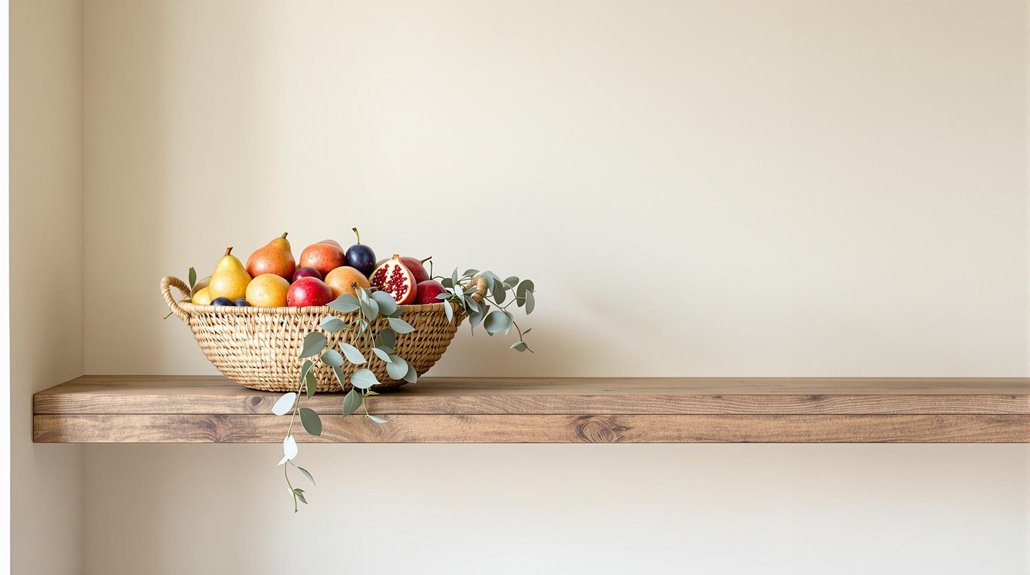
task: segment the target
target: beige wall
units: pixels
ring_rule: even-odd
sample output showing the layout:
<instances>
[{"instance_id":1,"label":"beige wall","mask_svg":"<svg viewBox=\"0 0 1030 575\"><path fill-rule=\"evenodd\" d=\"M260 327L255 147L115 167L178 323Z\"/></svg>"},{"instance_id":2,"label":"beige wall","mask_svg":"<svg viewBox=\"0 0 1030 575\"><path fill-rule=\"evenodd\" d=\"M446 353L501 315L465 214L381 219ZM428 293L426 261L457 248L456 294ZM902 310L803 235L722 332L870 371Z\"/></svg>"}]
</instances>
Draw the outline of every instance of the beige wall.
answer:
<instances>
[{"instance_id":1,"label":"beige wall","mask_svg":"<svg viewBox=\"0 0 1030 575\"><path fill-rule=\"evenodd\" d=\"M441 266L490 266L505 274L532 275L540 286L534 357L518 356L497 341L461 335L435 375L1025 375L1028 366L1024 3L925 0L699 1L362 2L142 1L87 0L85 17L86 371L93 373L213 373L183 326L165 314L155 286L162 274L212 266L226 244L244 254L286 229L297 247L359 226L379 254L435 255ZM86 568L93 574L333 571L395 573L680 572L687 564L707 573L1022 573L1026 571L1028 448L1017 446L320 446L301 455L321 480L302 516L290 514L275 468L275 446L88 447L86 471Z\"/></svg>"},{"instance_id":2,"label":"beige wall","mask_svg":"<svg viewBox=\"0 0 1030 575\"><path fill-rule=\"evenodd\" d=\"M11 534L12 574L64 575L83 572L83 449L78 446L36 445L31 444L31 393L82 374L83 365L84 293L82 161L83 154L82 73L82 3L77 0L11 0L10 5L10 120L11 370L12 444L11 455L12 523Z\"/></svg>"}]
</instances>

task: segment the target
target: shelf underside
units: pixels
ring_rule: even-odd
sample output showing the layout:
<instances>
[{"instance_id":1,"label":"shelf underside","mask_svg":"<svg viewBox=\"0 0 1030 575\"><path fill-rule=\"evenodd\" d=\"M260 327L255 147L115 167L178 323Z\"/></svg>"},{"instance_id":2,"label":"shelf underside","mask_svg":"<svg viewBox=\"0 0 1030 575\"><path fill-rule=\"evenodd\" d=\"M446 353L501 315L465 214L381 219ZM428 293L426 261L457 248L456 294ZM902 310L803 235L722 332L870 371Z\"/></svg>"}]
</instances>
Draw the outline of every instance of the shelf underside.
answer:
<instances>
[{"instance_id":1,"label":"shelf underside","mask_svg":"<svg viewBox=\"0 0 1030 575\"><path fill-rule=\"evenodd\" d=\"M805 378L593 378L588 379L426 378L415 385L369 399L370 411L391 420L380 426L362 417L339 415L342 394L319 394L304 403L321 414L325 430L319 439L300 434L298 440L329 442L450 443L708 443L745 442L809 443L897 442L920 443L1030 443L1030 379L946 378L809 379ZM269 412L278 394L249 390L217 377L143 376L84 376L34 395L34 441L48 443L279 443L286 432L288 419Z\"/></svg>"}]
</instances>

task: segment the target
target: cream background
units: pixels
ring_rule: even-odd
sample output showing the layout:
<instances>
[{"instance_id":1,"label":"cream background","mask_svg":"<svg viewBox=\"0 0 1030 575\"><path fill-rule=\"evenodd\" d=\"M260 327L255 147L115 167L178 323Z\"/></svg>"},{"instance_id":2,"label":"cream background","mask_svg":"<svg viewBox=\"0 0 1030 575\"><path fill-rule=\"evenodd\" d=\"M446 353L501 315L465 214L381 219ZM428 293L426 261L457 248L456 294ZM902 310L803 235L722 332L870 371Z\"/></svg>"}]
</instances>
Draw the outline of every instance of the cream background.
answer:
<instances>
[{"instance_id":1,"label":"cream background","mask_svg":"<svg viewBox=\"0 0 1030 575\"><path fill-rule=\"evenodd\" d=\"M211 373L185 328L163 315L156 279L189 266L210 267L229 242L243 254L288 229L298 253L305 244L359 225L377 252L436 256L441 267L491 265L504 274L531 275L540 285L534 356L515 355L498 342L463 335L433 373L483 375L1023 375L1027 372L1026 18L1024 2L919 1L473 2L199 2L86 0L83 29L84 215L85 371L91 373ZM325 446L304 448L301 456L320 481L301 517L290 513L275 468L275 446L87 446L83 498L72 488L57 491L85 506L84 561L87 574L273 572L300 570L447 573L597 572L818 573L1026 573L1029 450L1023 446L733 446ZM76 470L76 451L36 448Z\"/></svg>"},{"instance_id":2,"label":"cream background","mask_svg":"<svg viewBox=\"0 0 1030 575\"><path fill-rule=\"evenodd\" d=\"M11 568L17 574L68 574L84 572L83 540L84 512L83 447L70 445L32 445L31 440L32 393L83 373L83 247L84 219L82 185L83 104L82 47L83 5L79 1L53 0L37 1L17 0L10 3L10 217L11 435Z\"/></svg>"}]
</instances>

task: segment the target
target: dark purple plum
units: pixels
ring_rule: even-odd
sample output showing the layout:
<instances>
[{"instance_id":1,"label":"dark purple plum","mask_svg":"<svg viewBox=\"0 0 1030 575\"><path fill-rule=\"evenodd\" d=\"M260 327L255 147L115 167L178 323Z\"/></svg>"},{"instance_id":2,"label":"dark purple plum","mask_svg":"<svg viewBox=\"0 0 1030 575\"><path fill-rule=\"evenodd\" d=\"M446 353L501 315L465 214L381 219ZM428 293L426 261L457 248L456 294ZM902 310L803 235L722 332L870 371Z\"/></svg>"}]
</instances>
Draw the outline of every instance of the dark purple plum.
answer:
<instances>
[{"instance_id":1,"label":"dark purple plum","mask_svg":"<svg viewBox=\"0 0 1030 575\"><path fill-rule=\"evenodd\" d=\"M217 306L235 306L234 302L228 298L224 297L218 297L211 301L210 305Z\"/></svg>"},{"instance_id":2,"label":"dark purple plum","mask_svg":"<svg viewBox=\"0 0 1030 575\"><path fill-rule=\"evenodd\" d=\"M322 281L323 277L320 271L312 267L299 267L295 272L291 281L295 282L299 279L303 277L314 277Z\"/></svg>"},{"instance_id":3,"label":"dark purple plum","mask_svg":"<svg viewBox=\"0 0 1030 575\"><path fill-rule=\"evenodd\" d=\"M244 298L240 298L240 299L235 300L234 305L238 307L250 307L250 305L248 301Z\"/></svg>"},{"instance_id":4,"label":"dark purple plum","mask_svg":"<svg viewBox=\"0 0 1030 575\"><path fill-rule=\"evenodd\" d=\"M360 243L360 235L356 226L353 230L357 239L357 243L348 248L345 254L345 259L346 265L358 270L366 276L369 276L376 267L376 258L373 250L368 246Z\"/></svg>"}]
</instances>

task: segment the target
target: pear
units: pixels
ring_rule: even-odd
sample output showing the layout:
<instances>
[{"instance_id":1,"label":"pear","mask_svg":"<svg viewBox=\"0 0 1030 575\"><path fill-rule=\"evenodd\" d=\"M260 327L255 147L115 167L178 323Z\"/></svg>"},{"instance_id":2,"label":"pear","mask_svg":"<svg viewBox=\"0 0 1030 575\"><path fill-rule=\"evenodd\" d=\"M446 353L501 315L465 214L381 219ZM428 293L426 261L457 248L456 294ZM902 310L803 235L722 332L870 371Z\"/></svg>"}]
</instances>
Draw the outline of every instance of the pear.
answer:
<instances>
[{"instance_id":1,"label":"pear","mask_svg":"<svg viewBox=\"0 0 1030 575\"><path fill-rule=\"evenodd\" d=\"M222 297L234 300L245 297L247 287L252 278L237 257L231 255L232 247L228 247L223 257L218 261L207 288L211 300Z\"/></svg>"},{"instance_id":2,"label":"pear","mask_svg":"<svg viewBox=\"0 0 1030 575\"><path fill-rule=\"evenodd\" d=\"M251 277L255 278L264 274L274 274L284 278L289 282L292 278L296 268L296 264L289 242L286 238L288 233L284 233L279 237L275 238L251 254L248 260L246 268Z\"/></svg>"}]
</instances>

